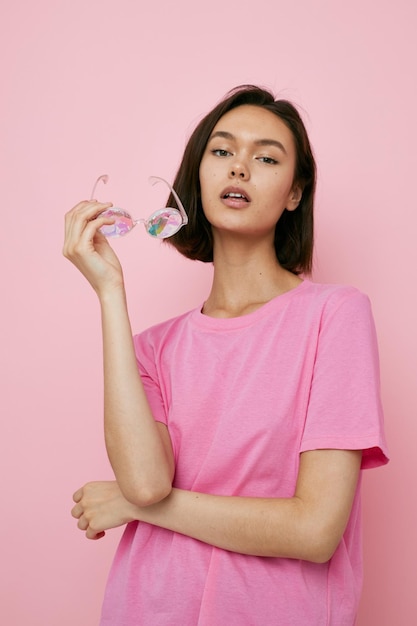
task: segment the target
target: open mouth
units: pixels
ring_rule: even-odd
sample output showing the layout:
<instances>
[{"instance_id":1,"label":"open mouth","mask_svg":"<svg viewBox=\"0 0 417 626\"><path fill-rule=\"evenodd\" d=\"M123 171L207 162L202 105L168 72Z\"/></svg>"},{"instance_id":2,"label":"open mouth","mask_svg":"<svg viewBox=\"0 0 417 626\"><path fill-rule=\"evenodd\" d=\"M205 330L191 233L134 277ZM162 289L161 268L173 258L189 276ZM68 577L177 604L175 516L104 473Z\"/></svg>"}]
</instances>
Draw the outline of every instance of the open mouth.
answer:
<instances>
[{"instance_id":1,"label":"open mouth","mask_svg":"<svg viewBox=\"0 0 417 626\"><path fill-rule=\"evenodd\" d=\"M249 198L244 194L239 192L227 192L221 196L224 199L231 198L233 199L242 200L246 202L249 202Z\"/></svg>"}]
</instances>

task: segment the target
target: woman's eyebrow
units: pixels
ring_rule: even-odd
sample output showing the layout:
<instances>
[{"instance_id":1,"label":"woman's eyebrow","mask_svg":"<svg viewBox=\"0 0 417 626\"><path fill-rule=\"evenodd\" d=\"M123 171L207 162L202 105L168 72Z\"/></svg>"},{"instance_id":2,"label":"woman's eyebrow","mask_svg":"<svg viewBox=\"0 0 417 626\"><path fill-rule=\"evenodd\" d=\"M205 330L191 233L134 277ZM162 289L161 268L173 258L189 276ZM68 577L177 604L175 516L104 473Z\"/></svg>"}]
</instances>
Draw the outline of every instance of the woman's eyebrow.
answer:
<instances>
[{"instance_id":1,"label":"woman's eyebrow","mask_svg":"<svg viewBox=\"0 0 417 626\"><path fill-rule=\"evenodd\" d=\"M280 142L276 140L272 139L261 139L255 141L255 144L261 146L267 146L271 145L276 147L281 150L284 154L288 154L283 144Z\"/></svg>"},{"instance_id":2,"label":"woman's eyebrow","mask_svg":"<svg viewBox=\"0 0 417 626\"><path fill-rule=\"evenodd\" d=\"M259 139L254 141L255 145L260 146L272 146L276 147L281 150L284 154L288 154L284 146L281 142L274 139L270 139L264 138L266 139ZM224 138L230 140L236 140L235 136L231 133L226 131L216 131L211 135L210 140L215 139L213 138L219 137Z\"/></svg>"}]
</instances>

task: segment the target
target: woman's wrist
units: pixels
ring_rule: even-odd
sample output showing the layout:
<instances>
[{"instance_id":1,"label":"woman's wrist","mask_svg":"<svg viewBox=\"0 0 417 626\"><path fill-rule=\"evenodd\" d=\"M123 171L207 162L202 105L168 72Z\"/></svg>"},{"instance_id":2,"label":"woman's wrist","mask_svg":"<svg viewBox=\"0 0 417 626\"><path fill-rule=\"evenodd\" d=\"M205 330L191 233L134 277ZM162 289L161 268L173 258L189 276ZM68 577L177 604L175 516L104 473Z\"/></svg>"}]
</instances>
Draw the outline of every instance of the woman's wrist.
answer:
<instances>
[{"instance_id":1,"label":"woman's wrist","mask_svg":"<svg viewBox=\"0 0 417 626\"><path fill-rule=\"evenodd\" d=\"M124 284L123 282L118 285L107 286L97 291L97 295L101 306L103 309L109 305L114 305L115 303L119 303L126 304L126 293Z\"/></svg>"}]
</instances>

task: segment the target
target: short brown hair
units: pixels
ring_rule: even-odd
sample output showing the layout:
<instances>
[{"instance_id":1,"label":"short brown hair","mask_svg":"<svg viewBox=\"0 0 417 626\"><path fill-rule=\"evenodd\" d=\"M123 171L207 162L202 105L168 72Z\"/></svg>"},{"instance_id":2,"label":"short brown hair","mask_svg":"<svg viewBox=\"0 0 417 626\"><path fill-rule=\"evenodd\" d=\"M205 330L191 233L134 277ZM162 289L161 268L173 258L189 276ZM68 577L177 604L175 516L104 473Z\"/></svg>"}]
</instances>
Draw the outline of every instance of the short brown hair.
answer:
<instances>
[{"instance_id":1,"label":"short brown hair","mask_svg":"<svg viewBox=\"0 0 417 626\"><path fill-rule=\"evenodd\" d=\"M223 115L234 108L244 105L252 105L261 107L277 115L292 132L296 150L296 159L294 185L299 185L302 190L302 197L296 210L292 211L285 210L275 228L275 248L278 261L282 267L296 274L310 272L312 267L314 233L313 222L313 207L316 182L316 165L305 126L296 108L288 100L275 100L271 92L263 88L251 85L242 85L234 89L202 119L193 132L186 146L173 186L185 206L190 222L167 241L188 258L205 262L213 262L213 238L210 224L204 214L202 206L199 174L200 164L208 141L215 126ZM175 206L175 200L171 195L168 201L169 206Z\"/></svg>"}]
</instances>

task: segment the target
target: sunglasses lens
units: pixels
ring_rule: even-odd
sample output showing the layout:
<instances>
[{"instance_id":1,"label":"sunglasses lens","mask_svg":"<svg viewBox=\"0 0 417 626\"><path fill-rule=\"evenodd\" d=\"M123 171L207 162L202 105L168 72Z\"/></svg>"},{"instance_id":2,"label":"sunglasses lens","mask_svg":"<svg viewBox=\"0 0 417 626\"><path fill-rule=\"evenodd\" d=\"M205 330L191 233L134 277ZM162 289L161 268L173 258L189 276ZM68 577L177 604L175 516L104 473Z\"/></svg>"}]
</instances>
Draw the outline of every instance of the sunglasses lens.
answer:
<instances>
[{"instance_id":1,"label":"sunglasses lens","mask_svg":"<svg viewBox=\"0 0 417 626\"><path fill-rule=\"evenodd\" d=\"M131 231L135 224L130 214L123 210L117 208L113 208L105 211L100 214L101 216L115 218L115 223L110 225L104 225L99 230L102 234L108 238L112 238L124 236Z\"/></svg>"},{"instance_id":2,"label":"sunglasses lens","mask_svg":"<svg viewBox=\"0 0 417 626\"><path fill-rule=\"evenodd\" d=\"M175 209L170 208L166 208L155 212L150 216L146 222L146 229L150 235L162 239L167 238L175 234L179 230L183 223L183 220L180 212Z\"/></svg>"}]
</instances>

